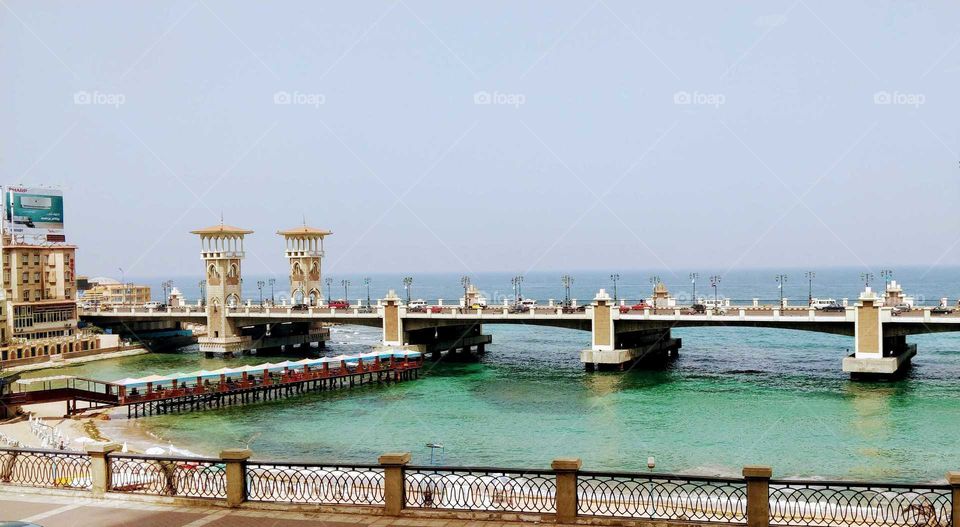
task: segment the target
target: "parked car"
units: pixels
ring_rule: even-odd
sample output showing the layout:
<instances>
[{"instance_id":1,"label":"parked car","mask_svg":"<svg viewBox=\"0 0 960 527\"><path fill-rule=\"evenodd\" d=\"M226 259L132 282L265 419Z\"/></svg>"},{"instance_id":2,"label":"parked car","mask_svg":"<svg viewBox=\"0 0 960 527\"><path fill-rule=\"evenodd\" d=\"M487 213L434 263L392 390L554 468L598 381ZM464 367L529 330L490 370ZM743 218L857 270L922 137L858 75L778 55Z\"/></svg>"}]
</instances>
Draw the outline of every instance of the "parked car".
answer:
<instances>
[{"instance_id":1,"label":"parked car","mask_svg":"<svg viewBox=\"0 0 960 527\"><path fill-rule=\"evenodd\" d=\"M932 308L930 313L939 315L942 314L948 314L953 313L954 309L947 306L942 305Z\"/></svg>"},{"instance_id":2,"label":"parked car","mask_svg":"<svg viewBox=\"0 0 960 527\"><path fill-rule=\"evenodd\" d=\"M408 311L417 312L425 312L428 304L425 300L421 299L416 299L418 300L413 300L408 303L407 306Z\"/></svg>"},{"instance_id":3,"label":"parked car","mask_svg":"<svg viewBox=\"0 0 960 527\"><path fill-rule=\"evenodd\" d=\"M901 303L892 307L891 311L893 315L898 315L904 312L908 312L912 310L912 305L905 303Z\"/></svg>"},{"instance_id":4,"label":"parked car","mask_svg":"<svg viewBox=\"0 0 960 527\"><path fill-rule=\"evenodd\" d=\"M143 307L149 309L153 309L158 310L162 309L166 306L165 305L158 301L151 301L144 303Z\"/></svg>"},{"instance_id":5,"label":"parked car","mask_svg":"<svg viewBox=\"0 0 960 527\"><path fill-rule=\"evenodd\" d=\"M440 306L430 306L427 310L431 313L442 313L442 309L444 309Z\"/></svg>"},{"instance_id":6,"label":"parked car","mask_svg":"<svg viewBox=\"0 0 960 527\"><path fill-rule=\"evenodd\" d=\"M821 311L828 312L841 312L847 310L842 304L836 303L825 305L819 308L817 308Z\"/></svg>"},{"instance_id":7,"label":"parked car","mask_svg":"<svg viewBox=\"0 0 960 527\"><path fill-rule=\"evenodd\" d=\"M294 311L305 311L309 309L308 305L304 303L301 303L297 304L293 304L290 308Z\"/></svg>"},{"instance_id":8,"label":"parked car","mask_svg":"<svg viewBox=\"0 0 960 527\"><path fill-rule=\"evenodd\" d=\"M345 300L331 300L327 306L334 309L347 309L350 307L350 303Z\"/></svg>"},{"instance_id":9,"label":"parked car","mask_svg":"<svg viewBox=\"0 0 960 527\"><path fill-rule=\"evenodd\" d=\"M631 311L642 311L645 309L651 308L651 306L642 301L640 303L629 306L623 305L619 307L620 313L627 313Z\"/></svg>"},{"instance_id":10,"label":"parked car","mask_svg":"<svg viewBox=\"0 0 960 527\"><path fill-rule=\"evenodd\" d=\"M692 305L688 310L688 314L706 314L706 305L698 303Z\"/></svg>"}]
</instances>

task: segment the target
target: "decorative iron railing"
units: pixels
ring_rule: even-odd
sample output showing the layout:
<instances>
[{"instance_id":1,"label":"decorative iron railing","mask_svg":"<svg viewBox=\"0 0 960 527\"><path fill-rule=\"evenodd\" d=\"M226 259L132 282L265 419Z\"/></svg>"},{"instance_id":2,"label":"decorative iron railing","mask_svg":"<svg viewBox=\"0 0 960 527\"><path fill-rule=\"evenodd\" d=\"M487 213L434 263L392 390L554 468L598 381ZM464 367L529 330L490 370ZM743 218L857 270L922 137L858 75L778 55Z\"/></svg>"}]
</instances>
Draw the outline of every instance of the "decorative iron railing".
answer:
<instances>
[{"instance_id":1,"label":"decorative iron railing","mask_svg":"<svg viewBox=\"0 0 960 527\"><path fill-rule=\"evenodd\" d=\"M582 471L578 473L577 493L579 514L618 517L736 523L746 521L746 484L743 479L694 477L657 474L645 475L625 473L595 472Z\"/></svg>"},{"instance_id":2,"label":"decorative iron railing","mask_svg":"<svg viewBox=\"0 0 960 527\"><path fill-rule=\"evenodd\" d=\"M161 457L127 454L114 455L110 454L109 459L110 473L110 490L118 492L203 498L226 498L225 464L220 460L214 459L175 457Z\"/></svg>"},{"instance_id":3,"label":"decorative iron railing","mask_svg":"<svg viewBox=\"0 0 960 527\"><path fill-rule=\"evenodd\" d=\"M951 487L947 485L914 486L910 485L815 481L774 480L770 482L770 525L787 526L833 527L853 525L872 527L890 526L929 527L950 527L952 510Z\"/></svg>"},{"instance_id":4,"label":"decorative iron railing","mask_svg":"<svg viewBox=\"0 0 960 527\"><path fill-rule=\"evenodd\" d=\"M334 465L252 461L246 465L247 500L254 501L298 503L374 505L379 506L384 505L384 469L378 465Z\"/></svg>"},{"instance_id":5,"label":"decorative iron railing","mask_svg":"<svg viewBox=\"0 0 960 527\"><path fill-rule=\"evenodd\" d=\"M6 484L37 487L87 489L91 488L90 459L86 454L51 450L27 449L22 448L12 449L0 448L0 484Z\"/></svg>"},{"instance_id":6,"label":"decorative iron railing","mask_svg":"<svg viewBox=\"0 0 960 527\"><path fill-rule=\"evenodd\" d=\"M465 467L425 467L409 466L405 468L404 491L404 502L406 507L472 510L481 510L548 513L556 511L556 474L552 471L518 470L495 468Z\"/></svg>"}]
</instances>

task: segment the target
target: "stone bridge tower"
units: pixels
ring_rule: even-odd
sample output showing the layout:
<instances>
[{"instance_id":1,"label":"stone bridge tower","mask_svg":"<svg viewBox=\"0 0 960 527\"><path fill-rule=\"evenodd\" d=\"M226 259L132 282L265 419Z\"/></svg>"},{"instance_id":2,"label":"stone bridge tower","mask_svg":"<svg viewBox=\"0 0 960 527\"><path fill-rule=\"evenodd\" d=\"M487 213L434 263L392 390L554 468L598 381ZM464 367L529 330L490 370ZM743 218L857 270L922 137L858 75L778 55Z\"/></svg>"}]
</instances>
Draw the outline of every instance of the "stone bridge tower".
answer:
<instances>
[{"instance_id":1,"label":"stone bridge tower","mask_svg":"<svg viewBox=\"0 0 960 527\"><path fill-rule=\"evenodd\" d=\"M293 304L307 304L311 306L319 305L323 297L322 292L322 259L324 255L323 244L324 237L333 232L309 227L305 225L277 233L285 238L285 255L288 260L290 273L290 297Z\"/></svg>"},{"instance_id":2,"label":"stone bridge tower","mask_svg":"<svg viewBox=\"0 0 960 527\"><path fill-rule=\"evenodd\" d=\"M190 232L199 236L201 243L201 254L205 267L207 324L207 335L199 339L200 350L209 354L228 355L239 354L248 347L250 337L242 336L235 323L227 317L227 308L240 306L242 302L242 269L241 264L244 257L243 237L253 231L225 225L222 222L218 225Z\"/></svg>"}]
</instances>

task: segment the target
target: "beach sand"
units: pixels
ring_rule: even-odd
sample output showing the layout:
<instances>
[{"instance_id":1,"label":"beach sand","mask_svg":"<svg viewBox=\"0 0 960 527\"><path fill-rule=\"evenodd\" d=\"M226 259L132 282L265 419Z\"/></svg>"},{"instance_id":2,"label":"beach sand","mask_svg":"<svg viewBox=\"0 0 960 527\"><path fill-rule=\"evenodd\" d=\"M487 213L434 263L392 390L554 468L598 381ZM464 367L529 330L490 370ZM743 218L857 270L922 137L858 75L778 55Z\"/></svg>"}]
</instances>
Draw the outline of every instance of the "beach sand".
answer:
<instances>
[{"instance_id":1,"label":"beach sand","mask_svg":"<svg viewBox=\"0 0 960 527\"><path fill-rule=\"evenodd\" d=\"M62 436L66 438L65 447L70 450L83 451L85 442L110 442L125 445L128 451L133 453L156 452L157 447L163 449L165 454L187 456L198 456L193 452L179 448L151 434L140 426L135 420L128 420L123 410L118 408L93 410L66 417L66 403L59 402L28 405L23 407L24 413L29 412L42 423L59 430ZM31 424L27 416L23 415L13 419L0 421L0 433L8 439L19 442L22 447L31 448L43 448L42 439L32 431ZM58 445L47 445L46 448L56 448ZM0 446L10 446L1 440Z\"/></svg>"}]
</instances>

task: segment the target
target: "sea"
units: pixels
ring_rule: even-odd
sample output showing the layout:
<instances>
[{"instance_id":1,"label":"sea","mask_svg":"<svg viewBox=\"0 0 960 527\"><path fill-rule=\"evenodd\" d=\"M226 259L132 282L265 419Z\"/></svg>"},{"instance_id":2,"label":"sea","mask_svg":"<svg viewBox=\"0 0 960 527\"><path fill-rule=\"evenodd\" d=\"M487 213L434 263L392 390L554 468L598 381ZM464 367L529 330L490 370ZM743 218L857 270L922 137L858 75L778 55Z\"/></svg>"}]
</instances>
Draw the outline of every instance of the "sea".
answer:
<instances>
[{"instance_id":1,"label":"sea","mask_svg":"<svg viewBox=\"0 0 960 527\"><path fill-rule=\"evenodd\" d=\"M586 470L648 471L648 457L655 458L655 472L736 476L744 465L769 464L777 477L904 481L942 481L946 472L960 467L960 334L944 333L909 337L919 350L903 379L883 382L853 382L841 370L841 359L852 351L853 337L766 328L685 328L672 331L683 343L679 358L669 364L617 373L587 373L579 361L579 351L589 346L590 333L556 328L493 324L482 327L494 339L481 361L467 364L444 361L427 364L419 380L388 386L371 386L240 407L152 417L112 426L127 426L196 453L215 455L223 448L250 447L258 459L372 463L384 452L411 452L416 463L441 462L446 465L545 468L557 457L580 457ZM806 305L808 296L854 301L869 279L872 288L881 290L890 277L880 269L833 268L816 271L810 282L804 269L741 270L720 275L701 271L694 285L690 271L631 272L627 271L535 272L523 276L522 295L543 304L567 296L560 277L571 276L570 297L588 303L601 287L613 294L612 275L618 274L617 295L629 303L650 294L653 282L662 281L682 305L695 296L730 298L734 304L777 303L782 293L789 305ZM208 360L189 347L176 353L139 355L34 372L28 375L71 374L105 380L289 359L277 354ZM960 267L894 269L892 276L919 305L955 304L960 296ZM330 297L366 302L366 277L374 300L391 288L404 298L403 273L362 276L333 276ZM298 350L298 356L366 352L380 340L378 329L343 325L333 327L326 349ZM463 292L460 274L411 274L410 297L455 304ZM476 273L468 278L493 304L515 296L510 273ZM259 303L258 282L275 278L274 299L280 303L285 277L245 277L245 297ZM173 277L174 283L189 300L198 298L198 278ZM165 277L134 280L152 285L158 298ZM782 290L775 276L787 274Z\"/></svg>"}]
</instances>

